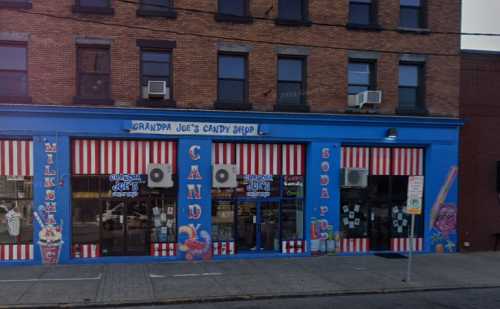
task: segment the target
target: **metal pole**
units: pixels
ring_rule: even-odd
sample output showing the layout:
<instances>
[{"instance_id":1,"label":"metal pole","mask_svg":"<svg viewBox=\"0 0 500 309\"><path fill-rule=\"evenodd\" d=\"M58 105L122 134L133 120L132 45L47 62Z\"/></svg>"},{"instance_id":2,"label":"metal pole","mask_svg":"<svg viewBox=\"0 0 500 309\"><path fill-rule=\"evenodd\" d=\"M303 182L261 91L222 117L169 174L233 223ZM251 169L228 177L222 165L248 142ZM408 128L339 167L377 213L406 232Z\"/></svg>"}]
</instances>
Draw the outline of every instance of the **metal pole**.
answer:
<instances>
[{"instance_id":1,"label":"metal pole","mask_svg":"<svg viewBox=\"0 0 500 309\"><path fill-rule=\"evenodd\" d=\"M410 282L411 280L411 269L413 252L414 240L414 230L415 220L415 216L413 213L411 216L411 227L410 240L410 244L408 260L408 264L407 273L406 282Z\"/></svg>"}]
</instances>

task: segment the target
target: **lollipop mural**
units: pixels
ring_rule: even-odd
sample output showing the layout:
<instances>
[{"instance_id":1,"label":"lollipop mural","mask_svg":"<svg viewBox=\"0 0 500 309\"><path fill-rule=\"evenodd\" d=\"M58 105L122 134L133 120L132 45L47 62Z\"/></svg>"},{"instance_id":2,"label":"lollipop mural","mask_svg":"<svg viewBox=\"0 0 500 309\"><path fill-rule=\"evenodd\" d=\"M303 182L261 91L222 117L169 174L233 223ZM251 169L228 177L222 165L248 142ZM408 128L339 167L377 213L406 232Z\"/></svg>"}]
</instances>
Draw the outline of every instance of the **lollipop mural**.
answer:
<instances>
[{"instance_id":1,"label":"lollipop mural","mask_svg":"<svg viewBox=\"0 0 500 309\"><path fill-rule=\"evenodd\" d=\"M457 208L455 203L446 203L446 199L448 195L449 191L452 187L458 174L458 167L453 165L448 174L447 178L440 191L432 207L430 220L431 236L431 240L434 251L439 253L450 252L455 252L456 248L456 243L457 233L456 229L457 225Z\"/></svg>"}]
</instances>

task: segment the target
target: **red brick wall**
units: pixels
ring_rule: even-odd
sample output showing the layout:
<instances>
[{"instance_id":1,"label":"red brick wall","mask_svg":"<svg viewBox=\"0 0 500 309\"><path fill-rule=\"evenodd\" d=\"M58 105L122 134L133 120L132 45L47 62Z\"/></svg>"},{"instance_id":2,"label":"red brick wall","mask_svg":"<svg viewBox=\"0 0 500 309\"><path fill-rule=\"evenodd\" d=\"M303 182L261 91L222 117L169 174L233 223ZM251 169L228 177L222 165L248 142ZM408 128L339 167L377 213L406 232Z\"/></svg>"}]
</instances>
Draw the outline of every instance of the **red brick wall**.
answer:
<instances>
[{"instance_id":1,"label":"red brick wall","mask_svg":"<svg viewBox=\"0 0 500 309\"><path fill-rule=\"evenodd\" d=\"M212 14L195 13L178 10L178 19L150 18L136 17L136 5L112 0L115 16L76 15L71 12L72 0L33 0L33 9L27 11L33 13L48 13L65 17L154 29L159 31L103 25L22 13L12 10L0 9L0 32L26 32L31 34L29 45L30 94L35 103L54 104L71 104L75 91L76 57L75 36L98 37L112 39L112 95L117 106L134 106L139 94L139 51L136 45L136 39L151 39L174 40L178 43L173 55L174 75L174 96L179 108L211 108L216 98L217 73L217 42L232 42L231 38L265 41L270 43L252 43L253 49L249 56L249 85L250 101L256 110L272 111L276 100L276 53L272 48L280 43L337 47L341 49L311 48L308 63L308 100L313 112L345 112L347 100L347 50L368 49L388 50L397 52L447 54L452 56L427 56L426 105L431 114L442 116L458 116L459 56L454 56L459 50L459 35L397 33L393 31L372 32L348 30L343 27L333 27L314 25L310 27L277 26L271 20L256 20L251 25L216 23ZM394 114L397 103L398 54L381 53L377 67L377 85L383 92L382 114ZM432 31L446 31L457 32L460 28L460 2L438 1L429 1L429 26ZM343 24L347 23L348 1L310 0L309 9L311 20L318 23ZM399 21L399 0L379 0L379 23L384 28L396 28ZM277 0L251 0L251 15L263 17L273 2L274 9L270 11L269 18L277 17ZM176 0L176 6L183 8L195 8L216 12L216 0ZM206 38L162 32L162 30L225 37L229 39Z\"/></svg>"},{"instance_id":2,"label":"red brick wall","mask_svg":"<svg viewBox=\"0 0 500 309\"><path fill-rule=\"evenodd\" d=\"M494 54L488 55L465 53L462 58L460 113L466 122L461 133L461 170L460 208L459 217L461 245L463 250L477 251L482 250L492 250L494 244L493 233L500 233L500 197L496 191L496 161L500 161L500 145L498 141L498 132L500 132L500 106L498 100L498 89L500 89L500 54ZM464 242L470 242L471 247L464 247Z\"/></svg>"}]
</instances>

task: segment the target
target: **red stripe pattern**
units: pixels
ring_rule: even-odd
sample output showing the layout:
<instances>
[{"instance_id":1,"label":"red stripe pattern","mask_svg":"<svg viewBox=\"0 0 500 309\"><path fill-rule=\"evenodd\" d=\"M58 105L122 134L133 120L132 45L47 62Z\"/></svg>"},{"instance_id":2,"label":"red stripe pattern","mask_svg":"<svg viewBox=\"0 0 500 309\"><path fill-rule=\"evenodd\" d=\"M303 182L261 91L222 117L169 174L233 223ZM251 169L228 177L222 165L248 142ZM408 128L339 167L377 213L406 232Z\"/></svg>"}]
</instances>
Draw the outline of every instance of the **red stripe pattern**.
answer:
<instances>
[{"instance_id":1,"label":"red stripe pattern","mask_svg":"<svg viewBox=\"0 0 500 309\"><path fill-rule=\"evenodd\" d=\"M212 147L212 164L234 164L238 166L238 175L305 175L305 145L293 144L258 144L236 143L214 143Z\"/></svg>"},{"instance_id":2,"label":"red stripe pattern","mask_svg":"<svg viewBox=\"0 0 500 309\"><path fill-rule=\"evenodd\" d=\"M306 242L303 240L289 240L287 241L282 241L282 253L285 254L298 254L305 253L306 251Z\"/></svg>"},{"instance_id":3,"label":"red stripe pattern","mask_svg":"<svg viewBox=\"0 0 500 309\"><path fill-rule=\"evenodd\" d=\"M24 140L0 140L0 176L33 176L33 142Z\"/></svg>"},{"instance_id":4,"label":"red stripe pattern","mask_svg":"<svg viewBox=\"0 0 500 309\"><path fill-rule=\"evenodd\" d=\"M392 148L392 164L393 162L392 171L392 175L413 176L422 176L423 174L424 151L420 148Z\"/></svg>"},{"instance_id":5,"label":"red stripe pattern","mask_svg":"<svg viewBox=\"0 0 500 309\"><path fill-rule=\"evenodd\" d=\"M101 256L101 252L99 244L74 244L73 247L73 257L76 258L94 258L99 257Z\"/></svg>"},{"instance_id":6,"label":"red stripe pattern","mask_svg":"<svg viewBox=\"0 0 500 309\"><path fill-rule=\"evenodd\" d=\"M151 256L159 257L176 256L177 252L177 244L175 243L152 243L150 247L150 252Z\"/></svg>"},{"instance_id":7,"label":"red stripe pattern","mask_svg":"<svg viewBox=\"0 0 500 309\"><path fill-rule=\"evenodd\" d=\"M372 148L371 147L370 166L371 166L370 171L370 175L390 175L391 171L391 148L383 148L376 147Z\"/></svg>"},{"instance_id":8,"label":"red stripe pattern","mask_svg":"<svg viewBox=\"0 0 500 309\"><path fill-rule=\"evenodd\" d=\"M391 241L391 251L396 252L405 252L409 251L410 245L410 238L392 238ZM423 250L423 238L415 238L414 240L413 251L418 252L424 251Z\"/></svg>"},{"instance_id":9,"label":"red stripe pattern","mask_svg":"<svg viewBox=\"0 0 500 309\"><path fill-rule=\"evenodd\" d=\"M368 238L348 238L350 239L344 238L346 239L342 239L341 247L341 251L345 253L365 253L369 251L370 249L370 242Z\"/></svg>"},{"instance_id":10,"label":"red stripe pattern","mask_svg":"<svg viewBox=\"0 0 500 309\"><path fill-rule=\"evenodd\" d=\"M33 250L33 244L0 244L0 261L24 260L32 260L34 255Z\"/></svg>"},{"instance_id":11,"label":"red stripe pattern","mask_svg":"<svg viewBox=\"0 0 500 309\"><path fill-rule=\"evenodd\" d=\"M218 242L214 242L213 245L213 256L224 256L233 255L236 253L235 249L235 245L234 241L222 241Z\"/></svg>"},{"instance_id":12,"label":"red stripe pattern","mask_svg":"<svg viewBox=\"0 0 500 309\"><path fill-rule=\"evenodd\" d=\"M369 169L370 148L366 147L342 147L341 156L341 168L364 168Z\"/></svg>"},{"instance_id":13,"label":"red stripe pattern","mask_svg":"<svg viewBox=\"0 0 500 309\"><path fill-rule=\"evenodd\" d=\"M72 147L72 170L74 175L139 174L146 174L148 164L153 163L167 164L172 164L172 169L175 174L176 169L177 143L168 141L135 141L113 140L94 140L79 139L73 140Z\"/></svg>"}]
</instances>

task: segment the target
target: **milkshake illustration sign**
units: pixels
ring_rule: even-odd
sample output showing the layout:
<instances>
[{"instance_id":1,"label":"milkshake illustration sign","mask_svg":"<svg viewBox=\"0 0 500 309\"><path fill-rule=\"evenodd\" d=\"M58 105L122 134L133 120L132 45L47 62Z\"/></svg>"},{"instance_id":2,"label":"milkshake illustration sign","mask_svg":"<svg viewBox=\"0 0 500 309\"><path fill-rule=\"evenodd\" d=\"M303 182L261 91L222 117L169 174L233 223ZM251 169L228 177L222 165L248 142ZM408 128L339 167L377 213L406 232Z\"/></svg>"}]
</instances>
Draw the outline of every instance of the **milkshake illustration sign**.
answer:
<instances>
[{"instance_id":1,"label":"milkshake illustration sign","mask_svg":"<svg viewBox=\"0 0 500 309\"><path fill-rule=\"evenodd\" d=\"M57 264L59 260L61 249L63 243L62 238L62 234L63 224L62 220L58 223L56 219L57 205L56 180L58 176L55 167L55 158L57 154L57 144L46 142L44 146L45 163L44 170L44 179L43 183L44 187L44 203L37 208L34 212L34 216L40 227L38 244L40 247L43 264Z\"/></svg>"}]
</instances>

